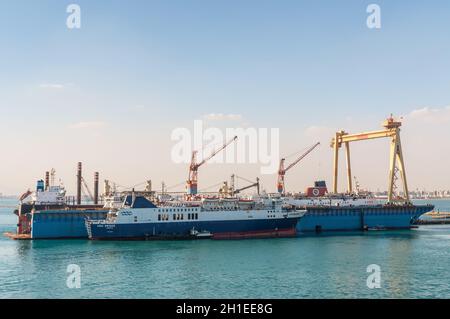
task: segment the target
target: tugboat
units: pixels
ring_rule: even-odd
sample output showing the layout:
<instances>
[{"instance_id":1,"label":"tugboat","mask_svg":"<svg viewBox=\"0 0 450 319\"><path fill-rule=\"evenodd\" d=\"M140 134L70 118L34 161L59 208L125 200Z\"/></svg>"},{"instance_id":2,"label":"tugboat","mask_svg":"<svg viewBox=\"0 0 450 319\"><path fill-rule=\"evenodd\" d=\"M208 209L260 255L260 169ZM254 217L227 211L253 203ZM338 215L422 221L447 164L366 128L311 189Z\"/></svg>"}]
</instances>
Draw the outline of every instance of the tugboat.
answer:
<instances>
[{"instance_id":1,"label":"tugboat","mask_svg":"<svg viewBox=\"0 0 450 319\"><path fill-rule=\"evenodd\" d=\"M133 194L126 197L121 208L117 210L111 209L105 220L86 220L86 226L89 238L95 240L138 239L142 240L153 239L190 239L194 238L233 239L284 237L296 237L296 226L300 218L304 215L305 211L283 206L282 201L278 199L262 198L257 201L242 201L238 198L231 199L209 198L204 198L199 201L184 201L158 206L143 196L137 196Z\"/></svg>"}]
</instances>

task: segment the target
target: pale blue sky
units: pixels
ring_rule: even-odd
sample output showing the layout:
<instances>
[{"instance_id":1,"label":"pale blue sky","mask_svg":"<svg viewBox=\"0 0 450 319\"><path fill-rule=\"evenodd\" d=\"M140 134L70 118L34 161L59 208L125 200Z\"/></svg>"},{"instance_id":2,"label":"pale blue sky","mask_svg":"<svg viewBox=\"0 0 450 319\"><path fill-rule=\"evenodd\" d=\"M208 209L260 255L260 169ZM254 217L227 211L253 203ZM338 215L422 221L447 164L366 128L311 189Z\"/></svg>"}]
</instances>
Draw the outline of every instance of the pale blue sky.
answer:
<instances>
[{"instance_id":1,"label":"pale blue sky","mask_svg":"<svg viewBox=\"0 0 450 319\"><path fill-rule=\"evenodd\" d=\"M170 131L177 126L192 126L192 121L210 113L240 114L247 124L257 127L279 127L286 142L282 144L282 152L290 153L314 143L316 138L305 138L304 131L313 126L332 131L338 128L378 129L380 121L390 113L406 115L417 109L428 107L441 117L447 115L450 96L450 3L446 1L264 1L259 0L229 1L184 0L146 1L63 1L59 0L9 1L1 0L0 23L0 131L13 155L9 153L1 172L7 185L0 184L0 192L15 192L33 183L45 167L56 166L68 184L72 183L72 170L79 159L125 184L141 181L142 175L153 177L158 181L171 174L167 179L176 181L185 179L186 167L167 163L168 154L142 153L140 159L112 161L123 143L138 147L143 144L151 149L160 142L170 148ZM81 30L69 30L66 26L66 6L74 2L81 6ZM381 6L382 29L368 30L366 8L372 2ZM412 175L413 187L450 187L445 181L416 179ZM311 183L317 170L310 168L308 178L291 182L298 190ZM383 187L384 180L368 174L363 184L372 188ZM91 127L81 133L76 132L77 123L91 123ZM20 177L11 173L10 165L21 164ZM124 165L133 165L134 173L118 171ZM229 175L229 171L208 180L209 184ZM322 173L324 179L329 177L328 157ZM267 179L268 188L274 188L273 176ZM411 166L421 166L412 154ZM149 161L160 168L148 168ZM64 155L54 155L55 149ZM413 129L422 128L420 122Z\"/></svg>"}]
</instances>

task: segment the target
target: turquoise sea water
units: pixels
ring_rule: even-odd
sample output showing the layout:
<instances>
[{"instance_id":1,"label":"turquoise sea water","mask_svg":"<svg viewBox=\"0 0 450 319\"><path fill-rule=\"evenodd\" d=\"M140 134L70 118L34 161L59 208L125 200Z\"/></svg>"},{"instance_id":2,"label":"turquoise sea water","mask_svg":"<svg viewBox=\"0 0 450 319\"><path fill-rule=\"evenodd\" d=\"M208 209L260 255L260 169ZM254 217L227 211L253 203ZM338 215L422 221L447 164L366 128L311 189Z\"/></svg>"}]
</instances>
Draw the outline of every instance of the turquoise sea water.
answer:
<instances>
[{"instance_id":1,"label":"turquoise sea water","mask_svg":"<svg viewBox=\"0 0 450 319\"><path fill-rule=\"evenodd\" d=\"M425 226L409 231L382 231L312 235L289 239L248 240L236 241L209 241L92 242L87 240L15 241L0 236L0 298L243 298L450 298L450 225L440 226ZM0 200L0 233L14 230L16 219L12 212L15 200ZM381 289L369 289L365 283L370 274L365 271L369 264L378 264L381 269ZM77 264L81 270L81 289L71 289L66 286L68 264ZM441 211L450 211L450 201L434 201Z\"/></svg>"}]
</instances>

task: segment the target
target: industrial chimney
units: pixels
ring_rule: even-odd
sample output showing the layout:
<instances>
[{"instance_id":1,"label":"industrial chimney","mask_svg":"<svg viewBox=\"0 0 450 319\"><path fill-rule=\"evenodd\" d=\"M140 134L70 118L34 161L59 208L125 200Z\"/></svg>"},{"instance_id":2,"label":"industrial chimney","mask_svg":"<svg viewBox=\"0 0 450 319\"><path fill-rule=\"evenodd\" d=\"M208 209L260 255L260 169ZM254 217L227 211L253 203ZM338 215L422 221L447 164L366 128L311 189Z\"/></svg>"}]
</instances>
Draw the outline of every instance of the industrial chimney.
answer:
<instances>
[{"instance_id":1,"label":"industrial chimney","mask_svg":"<svg viewBox=\"0 0 450 319\"><path fill-rule=\"evenodd\" d=\"M96 172L94 174L94 204L96 205L98 204L99 190L99 174L100 173Z\"/></svg>"},{"instance_id":2,"label":"industrial chimney","mask_svg":"<svg viewBox=\"0 0 450 319\"><path fill-rule=\"evenodd\" d=\"M51 172L47 171L45 173L45 190L47 191L49 190L50 182L50 173Z\"/></svg>"},{"instance_id":3,"label":"industrial chimney","mask_svg":"<svg viewBox=\"0 0 450 319\"><path fill-rule=\"evenodd\" d=\"M80 162L78 162L77 175L77 200L76 198L77 205L81 205L81 192L82 174L82 163Z\"/></svg>"}]
</instances>

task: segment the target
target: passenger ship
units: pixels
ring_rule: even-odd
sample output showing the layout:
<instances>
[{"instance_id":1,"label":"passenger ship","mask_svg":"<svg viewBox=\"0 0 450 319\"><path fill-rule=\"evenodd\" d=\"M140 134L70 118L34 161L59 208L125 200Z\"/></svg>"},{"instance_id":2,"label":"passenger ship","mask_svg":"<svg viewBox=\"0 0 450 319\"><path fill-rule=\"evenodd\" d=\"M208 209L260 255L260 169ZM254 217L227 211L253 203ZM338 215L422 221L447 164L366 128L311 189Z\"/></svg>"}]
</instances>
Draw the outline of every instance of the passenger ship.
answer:
<instances>
[{"instance_id":1,"label":"passenger ship","mask_svg":"<svg viewBox=\"0 0 450 319\"><path fill-rule=\"evenodd\" d=\"M128 195L120 209L111 209L105 220L86 220L86 228L90 239L183 239L187 238L236 239L255 238L288 237L296 236L296 226L300 218L305 214L305 210L300 210L290 207L283 206L282 201L278 199L262 198L255 200L246 200L235 198L205 198L195 202L189 201L179 201L158 206L144 197Z\"/></svg>"}]
</instances>

